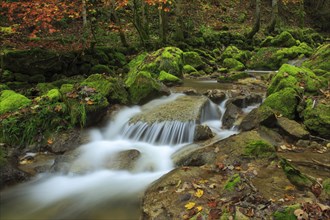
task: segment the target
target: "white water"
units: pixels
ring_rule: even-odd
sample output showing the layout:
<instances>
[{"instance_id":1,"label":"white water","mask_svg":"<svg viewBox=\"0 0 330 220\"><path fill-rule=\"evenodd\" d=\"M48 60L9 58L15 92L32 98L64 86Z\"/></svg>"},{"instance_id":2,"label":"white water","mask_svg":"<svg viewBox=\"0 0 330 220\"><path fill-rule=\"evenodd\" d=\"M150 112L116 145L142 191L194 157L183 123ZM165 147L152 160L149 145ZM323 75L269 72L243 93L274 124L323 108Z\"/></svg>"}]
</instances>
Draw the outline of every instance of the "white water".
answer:
<instances>
[{"instance_id":1,"label":"white water","mask_svg":"<svg viewBox=\"0 0 330 220\"><path fill-rule=\"evenodd\" d=\"M128 126L128 122L130 118L141 111L141 107L136 107L122 109L104 130L94 129L91 133L91 142L80 147L82 153L71 165L71 171L67 174L43 174L38 176L32 181L12 188L1 195L1 207L0 218L9 220L20 219L36 219L138 219L138 196L152 182L173 169L171 155L184 145L192 142L195 122L182 123L176 122L159 124L147 132L142 132L143 124ZM239 132L233 130L221 130L222 125L220 112L224 113L225 107L225 101L219 106L212 103L205 109L201 122L208 125L217 135L223 138ZM133 149L139 151L140 155L131 170L118 170L108 168L106 164L120 152ZM142 108L151 108L156 105L172 101L182 95L171 95L171 96L153 101ZM131 200L132 206L126 204Z\"/></svg>"}]
</instances>

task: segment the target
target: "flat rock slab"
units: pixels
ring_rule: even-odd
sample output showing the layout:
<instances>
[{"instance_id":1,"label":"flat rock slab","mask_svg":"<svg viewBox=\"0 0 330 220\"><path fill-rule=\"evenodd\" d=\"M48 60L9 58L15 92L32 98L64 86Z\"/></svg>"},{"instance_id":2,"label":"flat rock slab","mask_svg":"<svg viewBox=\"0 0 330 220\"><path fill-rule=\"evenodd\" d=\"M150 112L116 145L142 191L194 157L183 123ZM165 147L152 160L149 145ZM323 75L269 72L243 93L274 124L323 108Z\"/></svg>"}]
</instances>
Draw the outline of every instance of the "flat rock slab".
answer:
<instances>
[{"instance_id":1,"label":"flat rock slab","mask_svg":"<svg viewBox=\"0 0 330 220\"><path fill-rule=\"evenodd\" d=\"M146 109L141 113L133 117L130 121L130 123L144 122L150 124L166 121L179 121L184 122L193 121L200 122L201 116L202 118L202 113L204 108L209 102L208 98L201 96L182 96L177 98L177 99L173 101L168 103L162 104L153 108Z\"/></svg>"}]
</instances>

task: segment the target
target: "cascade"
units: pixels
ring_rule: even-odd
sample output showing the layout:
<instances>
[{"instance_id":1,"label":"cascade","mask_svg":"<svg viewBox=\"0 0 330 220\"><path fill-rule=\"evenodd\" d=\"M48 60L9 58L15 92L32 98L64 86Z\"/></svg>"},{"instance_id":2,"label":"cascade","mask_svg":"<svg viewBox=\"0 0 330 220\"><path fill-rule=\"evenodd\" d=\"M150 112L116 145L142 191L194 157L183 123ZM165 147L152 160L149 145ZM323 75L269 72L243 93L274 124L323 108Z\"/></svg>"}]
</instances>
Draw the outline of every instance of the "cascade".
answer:
<instances>
[{"instance_id":1,"label":"cascade","mask_svg":"<svg viewBox=\"0 0 330 220\"><path fill-rule=\"evenodd\" d=\"M1 205L0 218L13 220L18 219L109 219L139 219L138 200L139 196L148 185L174 168L171 158L172 154L182 146L193 142L196 121L164 121L151 124L144 122L130 123L130 119L141 112L159 105L171 102L183 94L172 94L171 96L155 100L142 107L136 106L129 108L123 108L104 129L95 129L91 131L91 141L79 148L80 155L71 162L69 172L65 173L45 173L39 175L29 182L11 188L1 192ZM234 130L221 130L221 118L225 109L225 101L219 106L209 101L202 110L199 122L207 125L219 136L223 138L238 132ZM117 158L120 152L134 150L140 154L132 161L131 169L114 169L106 166L111 158Z\"/></svg>"}]
</instances>

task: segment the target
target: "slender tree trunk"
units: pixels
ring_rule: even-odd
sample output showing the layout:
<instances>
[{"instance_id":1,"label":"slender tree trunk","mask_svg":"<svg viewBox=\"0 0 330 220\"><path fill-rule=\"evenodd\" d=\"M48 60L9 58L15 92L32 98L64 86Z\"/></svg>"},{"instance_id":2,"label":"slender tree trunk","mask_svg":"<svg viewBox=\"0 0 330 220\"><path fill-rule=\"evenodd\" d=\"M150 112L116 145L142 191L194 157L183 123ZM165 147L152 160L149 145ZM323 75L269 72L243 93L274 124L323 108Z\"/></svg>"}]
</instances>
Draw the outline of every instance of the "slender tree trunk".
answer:
<instances>
[{"instance_id":1,"label":"slender tree trunk","mask_svg":"<svg viewBox=\"0 0 330 220\"><path fill-rule=\"evenodd\" d=\"M86 0L82 0L82 11L83 25L84 29L87 25L87 15L86 4Z\"/></svg>"},{"instance_id":2,"label":"slender tree trunk","mask_svg":"<svg viewBox=\"0 0 330 220\"><path fill-rule=\"evenodd\" d=\"M164 44L166 44L167 40L166 38L167 30L167 15L165 11L164 11L163 8L159 9L159 20L160 36L161 42Z\"/></svg>"},{"instance_id":3,"label":"slender tree trunk","mask_svg":"<svg viewBox=\"0 0 330 220\"><path fill-rule=\"evenodd\" d=\"M126 37L122 28L122 25L120 19L117 14L116 10L114 9L112 9L113 19L114 17L114 22L118 25L119 29L119 35L121 42L124 47L128 47L129 46L127 42ZM112 0L112 4L115 5L115 0Z\"/></svg>"},{"instance_id":4,"label":"slender tree trunk","mask_svg":"<svg viewBox=\"0 0 330 220\"><path fill-rule=\"evenodd\" d=\"M272 33L275 29L278 17L278 0L272 0L272 12L271 21L267 29L267 31L268 33Z\"/></svg>"},{"instance_id":5,"label":"slender tree trunk","mask_svg":"<svg viewBox=\"0 0 330 220\"><path fill-rule=\"evenodd\" d=\"M260 27L260 0L256 0L255 3L256 3L255 18L255 22L253 27L251 31L247 34L247 38L250 39L252 39L257 32L259 31Z\"/></svg>"},{"instance_id":6,"label":"slender tree trunk","mask_svg":"<svg viewBox=\"0 0 330 220\"><path fill-rule=\"evenodd\" d=\"M142 20L139 14L138 8L139 9L138 5L137 0L133 0L133 24L135 27L139 35L141 42L145 47L149 47L150 45L150 39L148 33L146 33L142 24Z\"/></svg>"},{"instance_id":7,"label":"slender tree trunk","mask_svg":"<svg viewBox=\"0 0 330 220\"><path fill-rule=\"evenodd\" d=\"M182 12L183 10L183 5L182 0L177 0L175 10L176 19L175 28L175 35L177 39L177 40L182 41L184 40L184 28Z\"/></svg>"}]
</instances>

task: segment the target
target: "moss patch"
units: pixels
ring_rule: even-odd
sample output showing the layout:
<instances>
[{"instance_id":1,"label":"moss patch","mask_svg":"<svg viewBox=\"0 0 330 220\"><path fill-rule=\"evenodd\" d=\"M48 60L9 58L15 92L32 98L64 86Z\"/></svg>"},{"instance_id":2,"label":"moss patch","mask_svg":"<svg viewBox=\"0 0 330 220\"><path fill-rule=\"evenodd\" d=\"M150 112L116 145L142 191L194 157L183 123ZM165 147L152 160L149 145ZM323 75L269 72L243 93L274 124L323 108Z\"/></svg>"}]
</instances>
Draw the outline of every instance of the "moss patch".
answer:
<instances>
[{"instance_id":1,"label":"moss patch","mask_svg":"<svg viewBox=\"0 0 330 220\"><path fill-rule=\"evenodd\" d=\"M309 60L305 61L303 64L303 66L307 67L314 70L315 69L321 69L329 72L330 70L330 43L319 46L317 49L312 55Z\"/></svg>"},{"instance_id":2,"label":"moss patch","mask_svg":"<svg viewBox=\"0 0 330 220\"><path fill-rule=\"evenodd\" d=\"M323 183L322 182L324 192L329 196L330 196L330 178L328 178L324 180Z\"/></svg>"},{"instance_id":3,"label":"moss patch","mask_svg":"<svg viewBox=\"0 0 330 220\"><path fill-rule=\"evenodd\" d=\"M223 66L231 71L239 71L244 69L245 68L244 64L237 60L233 58L225 58L223 62Z\"/></svg>"},{"instance_id":4,"label":"moss patch","mask_svg":"<svg viewBox=\"0 0 330 220\"><path fill-rule=\"evenodd\" d=\"M1 92L0 101L0 114L2 114L8 112L15 111L19 109L27 106L31 104L31 100L26 97L11 90L4 90Z\"/></svg>"},{"instance_id":5,"label":"moss patch","mask_svg":"<svg viewBox=\"0 0 330 220\"><path fill-rule=\"evenodd\" d=\"M277 211L273 214L274 220L297 220L297 216L294 215L294 211L301 208L302 207L298 204L294 205L293 205L285 207L283 210L279 210Z\"/></svg>"},{"instance_id":6,"label":"moss patch","mask_svg":"<svg viewBox=\"0 0 330 220\"><path fill-rule=\"evenodd\" d=\"M164 71L161 71L159 75L158 80L162 81L160 82L169 83L173 83L178 84L182 83L182 80L179 78L175 76Z\"/></svg>"},{"instance_id":7,"label":"moss patch","mask_svg":"<svg viewBox=\"0 0 330 220\"><path fill-rule=\"evenodd\" d=\"M251 158L268 158L272 156L274 156L275 150L273 146L266 142L262 140L254 140L256 141L251 141L245 146L244 151L244 156Z\"/></svg>"},{"instance_id":8,"label":"moss patch","mask_svg":"<svg viewBox=\"0 0 330 220\"><path fill-rule=\"evenodd\" d=\"M91 74L101 73L100 74L104 73L108 74L112 73L112 72L108 66L100 64L93 66L90 71Z\"/></svg>"},{"instance_id":9,"label":"moss patch","mask_svg":"<svg viewBox=\"0 0 330 220\"><path fill-rule=\"evenodd\" d=\"M219 76L217 80L220 83L228 83L236 81L240 79L246 78L250 76L249 75L247 72L231 72L227 74L222 76Z\"/></svg>"},{"instance_id":10,"label":"moss patch","mask_svg":"<svg viewBox=\"0 0 330 220\"><path fill-rule=\"evenodd\" d=\"M184 52L183 55L183 64L185 65L189 65L197 69L201 69L206 65L202 60L200 56L197 52Z\"/></svg>"},{"instance_id":11,"label":"moss patch","mask_svg":"<svg viewBox=\"0 0 330 220\"><path fill-rule=\"evenodd\" d=\"M277 112L290 119L294 119L296 115L296 109L298 104L297 93L294 89L290 88L286 88L270 95L267 97L262 105L267 106L274 110L276 112Z\"/></svg>"},{"instance_id":12,"label":"moss patch","mask_svg":"<svg viewBox=\"0 0 330 220\"><path fill-rule=\"evenodd\" d=\"M234 191L235 187L241 182L241 179L239 174L235 174L229 178L226 183L224 187L225 190L230 191Z\"/></svg>"}]
</instances>

